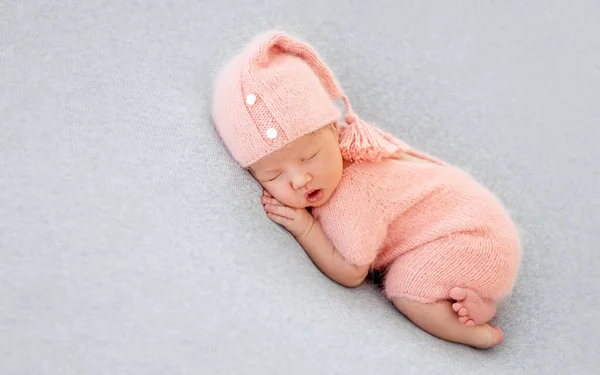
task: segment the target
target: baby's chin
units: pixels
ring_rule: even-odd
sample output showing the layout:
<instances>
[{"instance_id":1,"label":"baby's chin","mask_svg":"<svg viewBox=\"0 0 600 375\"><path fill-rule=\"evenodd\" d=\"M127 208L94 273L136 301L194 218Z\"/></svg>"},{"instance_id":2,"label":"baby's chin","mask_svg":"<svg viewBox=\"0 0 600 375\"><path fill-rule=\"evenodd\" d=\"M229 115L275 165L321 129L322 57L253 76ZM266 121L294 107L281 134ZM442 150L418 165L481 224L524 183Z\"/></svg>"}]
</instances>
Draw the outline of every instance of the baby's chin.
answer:
<instances>
[{"instance_id":1,"label":"baby's chin","mask_svg":"<svg viewBox=\"0 0 600 375\"><path fill-rule=\"evenodd\" d=\"M295 204L285 205L291 208L297 209L306 208L314 207L313 205L307 204L301 204L293 203Z\"/></svg>"},{"instance_id":2,"label":"baby's chin","mask_svg":"<svg viewBox=\"0 0 600 375\"><path fill-rule=\"evenodd\" d=\"M305 208L315 208L323 206L326 202L327 204L327 200L323 200L325 201L321 201L314 204L307 205Z\"/></svg>"}]
</instances>

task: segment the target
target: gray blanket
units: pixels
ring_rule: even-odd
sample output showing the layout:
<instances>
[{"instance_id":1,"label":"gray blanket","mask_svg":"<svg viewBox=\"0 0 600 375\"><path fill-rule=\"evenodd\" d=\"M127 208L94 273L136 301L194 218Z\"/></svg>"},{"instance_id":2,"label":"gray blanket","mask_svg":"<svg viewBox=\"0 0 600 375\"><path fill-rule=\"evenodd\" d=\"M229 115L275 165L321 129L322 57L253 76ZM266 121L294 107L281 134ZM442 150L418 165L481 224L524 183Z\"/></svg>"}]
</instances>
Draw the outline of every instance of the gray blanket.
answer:
<instances>
[{"instance_id":1,"label":"gray blanket","mask_svg":"<svg viewBox=\"0 0 600 375\"><path fill-rule=\"evenodd\" d=\"M252 0L246 1L0 1L0 374L430 374L598 374L600 303L600 104L600 7L595 2L389 1ZM331 67L361 117L415 147L466 169L503 200L520 228L525 251L515 292L500 307L495 323L503 327L507 338L501 346L485 352L442 341L416 328L387 302L372 282L351 290L333 283L316 269L292 237L263 214L259 185L232 161L213 129L210 114L212 87L218 68L257 33L278 27L313 44Z\"/></svg>"}]
</instances>

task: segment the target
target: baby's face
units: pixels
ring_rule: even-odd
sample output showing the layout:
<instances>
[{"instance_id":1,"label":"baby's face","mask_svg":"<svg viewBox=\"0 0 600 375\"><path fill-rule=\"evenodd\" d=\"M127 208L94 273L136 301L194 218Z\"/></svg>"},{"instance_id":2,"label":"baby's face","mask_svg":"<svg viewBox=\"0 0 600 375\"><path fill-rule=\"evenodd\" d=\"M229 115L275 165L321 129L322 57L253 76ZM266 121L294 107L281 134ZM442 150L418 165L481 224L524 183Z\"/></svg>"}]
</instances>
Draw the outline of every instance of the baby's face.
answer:
<instances>
[{"instance_id":1,"label":"baby's face","mask_svg":"<svg viewBox=\"0 0 600 375\"><path fill-rule=\"evenodd\" d=\"M281 149L259 160L250 167L251 173L272 196L284 205L295 208L316 207L323 205L331 196L339 184L343 168L343 162L338 141L337 131L328 126L316 132L303 136Z\"/></svg>"}]
</instances>

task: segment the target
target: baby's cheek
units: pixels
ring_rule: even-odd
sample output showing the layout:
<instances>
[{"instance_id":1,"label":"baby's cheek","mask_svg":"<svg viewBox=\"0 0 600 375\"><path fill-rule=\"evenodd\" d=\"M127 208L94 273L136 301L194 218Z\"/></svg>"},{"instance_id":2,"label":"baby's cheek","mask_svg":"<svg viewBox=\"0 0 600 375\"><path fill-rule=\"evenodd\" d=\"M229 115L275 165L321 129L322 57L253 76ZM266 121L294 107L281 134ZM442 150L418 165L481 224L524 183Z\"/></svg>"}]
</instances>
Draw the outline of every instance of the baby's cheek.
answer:
<instances>
[{"instance_id":1,"label":"baby's cheek","mask_svg":"<svg viewBox=\"0 0 600 375\"><path fill-rule=\"evenodd\" d=\"M271 194L276 198L274 199L276 199L284 205L291 207L297 206L299 202L297 202L298 199L296 195L293 190L289 189L285 189L287 190L279 190Z\"/></svg>"},{"instance_id":2,"label":"baby's cheek","mask_svg":"<svg viewBox=\"0 0 600 375\"><path fill-rule=\"evenodd\" d=\"M279 184L275 183L268 184L265 188L275 199L283 203L284 203L285 200L289 199L288 194L283 187Z\"/></svg>"},{"instance_id":3,"label":"baby's cheek","mask_svg":"<svg viewBox=\"0 0 600 375\"><path fill-rule=\"evenodd\" d=\"M336 180L337 174L335 171L331 170L324 170L326 171L321 171L318 176L318 181L319 181L325 185L330 186Z\"/></svg>"},{"instance_id":4,"label":"baby's cheek","mask_svg":"<svg viewBox=\"0 0 600 375\"><path fill-rule=\"evenodd\" d=\"M278 199L281 203L287 206L294 206L297 204L295 196L291 195L293 194L285 193L287 194L282 194L280 199Z\"/></svg>"}]
</instances>

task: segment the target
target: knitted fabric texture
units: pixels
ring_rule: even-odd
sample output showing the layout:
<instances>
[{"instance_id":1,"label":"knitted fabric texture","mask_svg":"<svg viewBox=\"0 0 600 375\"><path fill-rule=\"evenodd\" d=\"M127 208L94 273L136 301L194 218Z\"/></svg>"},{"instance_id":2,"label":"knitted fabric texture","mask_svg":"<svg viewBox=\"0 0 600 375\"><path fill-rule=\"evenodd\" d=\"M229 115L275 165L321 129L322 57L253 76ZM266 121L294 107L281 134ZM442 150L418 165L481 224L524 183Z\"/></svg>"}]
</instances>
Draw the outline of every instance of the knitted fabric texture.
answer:
<instances>
[{"instance_id":1,"label":"knitted fabric texture","mask_svg":"<svg viewBox=\"0 0 600 375\"><path fill-rule=\"evenodd\" d=\"M212 114L216 130L233 157L242 167L247 167L263 157L279 149L298 138L331 123L337 122L341 115L334 101L341 98L346 108L345 121L349 128L340 144L343 157L347 160L374 160L391 155L395 149L380 132L363 121L353 112L348 98L344 95L331 72L311 46L282 32L267 32L256 37L245 50L230 61L219 74L214 91Z\"/></svg>"},{"instance_id":2,"label":"knitted fabric texture","mask_svg":"<svg viewBox=\"0 0 600 375\"><path fill-rule=\"evenodd\" d=\"M387 297L401 296L425 303L446 299L451 288L459 286L472 289L484 297L499 301L511 291L517 275L520 258L520 247L518 233L509 216L499 201L467 173L408 147L397 141L408 154L427 160L432 163L417 163L388 159L375 163L353 163L344 170L340 184L328 202L312 211L334 246L348 262L357 265L371 264L371 268L385 271L384 287Z\"/></svg>"}]
</instances>

